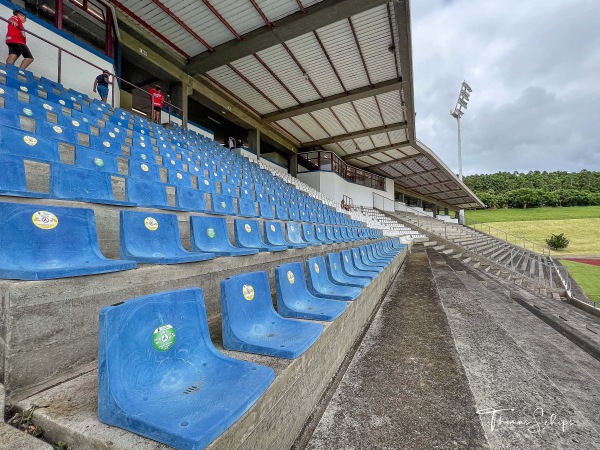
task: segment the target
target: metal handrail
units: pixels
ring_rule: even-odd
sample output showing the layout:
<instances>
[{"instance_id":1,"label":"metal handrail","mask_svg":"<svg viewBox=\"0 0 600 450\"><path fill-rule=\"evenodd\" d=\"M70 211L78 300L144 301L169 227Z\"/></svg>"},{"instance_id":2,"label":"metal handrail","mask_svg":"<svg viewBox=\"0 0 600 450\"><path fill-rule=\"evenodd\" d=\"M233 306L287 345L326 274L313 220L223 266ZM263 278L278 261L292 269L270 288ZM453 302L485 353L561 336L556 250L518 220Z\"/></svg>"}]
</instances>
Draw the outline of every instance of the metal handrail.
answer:
<instances>
[{"instance_id":1,"label":"metal handrail","mask_svg":"<svg viewBox=\"0 0 600 450\"><path fill-rule=\"evenodd\" d=\"M58 78L57 82L61 84L61 72L62 74L61 59L62 53L67 54L101 71L105 70L105 69L82 57L48 40L28 30L26 35L34 37L50 45L59 50L58 61ZM111 77L112 93L112 104L114 108L115 96L115 78L126 84L150 96L149 92L139 87L125 79L113 73L108 72ZM169 107L169 117L170 115L171 108L181 111L183 117L183 109L176 106L171 103L166 103ZM9 20L4 17L0 16L0 20L9 23Z\"/></svg>"}]
</instances>

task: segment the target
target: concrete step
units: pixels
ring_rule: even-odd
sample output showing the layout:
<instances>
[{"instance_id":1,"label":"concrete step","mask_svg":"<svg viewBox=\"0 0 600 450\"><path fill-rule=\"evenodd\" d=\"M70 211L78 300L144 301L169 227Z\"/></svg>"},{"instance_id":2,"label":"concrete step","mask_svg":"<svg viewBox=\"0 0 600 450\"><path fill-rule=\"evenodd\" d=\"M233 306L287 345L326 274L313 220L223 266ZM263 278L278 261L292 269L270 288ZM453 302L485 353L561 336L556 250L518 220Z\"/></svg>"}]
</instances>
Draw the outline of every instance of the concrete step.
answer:
<instances>
[{"instance_id":1,"label":"concrete step","mask_svg":"<svg viewBox=\"0 0 600 450\"><path fill-rule=\"evenodd\" d=\"M0 425L0 448L7 450L53 450L53 446L22 431L12 426L2 422Z\"/></svg>"}]
</instances>

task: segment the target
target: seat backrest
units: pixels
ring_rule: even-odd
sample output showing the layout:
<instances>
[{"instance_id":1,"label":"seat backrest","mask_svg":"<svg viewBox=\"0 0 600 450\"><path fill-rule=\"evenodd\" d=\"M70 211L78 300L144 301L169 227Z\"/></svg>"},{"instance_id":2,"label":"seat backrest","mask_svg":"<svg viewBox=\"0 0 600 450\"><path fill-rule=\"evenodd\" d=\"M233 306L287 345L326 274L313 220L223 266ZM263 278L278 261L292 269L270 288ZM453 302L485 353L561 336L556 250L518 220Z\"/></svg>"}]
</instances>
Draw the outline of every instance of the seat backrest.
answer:
<instances>
[{"instance_id":1,"label":"seat backrest","mask_svg":"<svg viewBox=\"0 0 600 450\"><path fill-rule=\"evenodd\" d=\"M212 206L212 210L218 213L223 214L228 214L232 215L236 214L235 207L233 200L233 198L227 195L217 194L211 194Z\"/></svg>"},{"instance_id":2,"label":"seat backrest","mask_svg":"<svg viewBox=\"0 0 600 450\"><path fill-rule=\"evenodd\" d=\"M277 204L276 207L276 215L277 219L282 220L288 220L289 218L288 211L287 207Z\"/></svg>"},{"instance_id":3,"label":"seat backrest","mask_svg":"<svg viewBox=\"0 0 600 450\"><path fill-rule=\"evenodd\" d=\"M132 178L132 177L146 181L161 182L160 166L157 165L150 162L139 161L130 158L129 163L129 177Z\"/></svg>"},{"instance_id":4,"label":"seat backrest","mask_svg":"<svg viewBox=\"0 0 600 450\"><path fill-rule=\"evenodd\" d=\"M266 242L272 245L286 245L282 226L280 222L263 221L264 229L264 234Z\"/></svg>"},{"instance_id":5,"label":"seat backrest","mask_svg":"<svg viewBox=\"0 0 600 450\"><path fill-rule=\"evenodd\" d=\"M191 177L189 173L179 170L167 169L168 175L167 179L169 184L186 187L191 189L192 185Z\"/></svg>"},{"instance_id":6,"label":"seat backrest","mask_svg":"<svg viewBox=\"0 0 600 450\"><path fill-rule=\"evenodd\" d=\"M276 295L279 300L283 300L293 298L301 298L308 294L304 270L303 266L301 262L294 262L281 265L275 268L275 273Z\"/></svg>"},{"instance_id":7,"label":"seat backrest","mask_svg":"<svg viewBox=\"0 0 600 450\"><path fill-rule=\"evenodd\" d=\"M133 177L128 177L126 185L126 193L128 201L136 203L141 206L169 206L167 194L165 185L161 183L143 180Z\"/></svg>"},{"instance_id":8,"label":"seat backrest","mask_svg":"<svg viewBox=\"0 0 600 450\"><path fill-rule=\"evenodd\" d=\"M135 211L121 210L120 214L121 252L122 259L127 259L130 255L158 257L172 254L174 250L184 251L181 243L177 215L151 212L139 212Z\"/></svg>"},{"instance_id":9,"label":"seat backrest","mask_svg":"<svg viewBox=\"0 0 600 450\"><path fill-rule=\"evenodd\" d=\"M286 222L286 228L288 241L292 243L299 244L305 243L301 236L300 227L299 223L291 222Z\"/></svg>"},{"instance_id":10,"label":"seat backrest","mask_svg":"<svg viewBox=\"0 0 600 450\"><path fill-rule=\"evenodd\" d=\"M272 205L266 202L259 202L259 205L260 217L267 219L273 219L274 217L273 209Z\"/></svg>"},{"instance_id":11,"label":"seat backrest","mask_svg":"<svg viewBox=\"0 0 600 450\"><path fill-rule=\"evenodd\" d=\"M93 210L85 208L74 208L18 203L0 203L0 274L5 261L9 261L11 266L18 265L26 269L50 268L67 264L75 266L81 261L100 258L104 258L99 249L95 218Z\"/></svg>"},{"instance_id":12,"label":"seat backrest","mask_svg":"<svg viewBox=\"0 0 600 450\"><path fill-rule=\"evenodd\" d=\"M332 284L328 277L326 264L325 259L321 256L307 259L306 264L309 283L312 283L313 286L329 286Z\"/></svg>"},{"instance_id":13,"label":"seat backrest","mask_svg":"<svg viewBox=\"0 0 600 450\"><path fill-rule=\"evenodd\" d=\"M207 210L205 198L205 193L196 189L179 186L176 189L177 206L185 209L191 211L205 211Z\"/></svg>"},{"instance_id":14,"label":"seat backrest","mask_svg":"<svg viewBox=\"0 0 600 450\"><path fill-rule=\"evenodd\" d=\"M59 162L60 158L58 143L53 140L36 136L30 133L8 128L4 128L0 130L0 153L9 154L26 157L27 159Z\"/></svg>"},{"instance_id":15,"label":"seat backrest","mask_svg":"<svg viewBox=\"0 0 600 450\"><path fill-rule=\"evenodd\" d=\"M51 195L57 198L68 199L81 199L93 201L100 201L104 200L111 202L115 200L113 193L111 173L81 168L65 164L55 163L51 164L50 189Z\"/></svg>"},{"instance_id":16,"label":"seat backrest","mask_svg":"<svg viewBox=\"0 0 600 450\"><path fill-rule=\"evenodd\" d=\"M265 245L260 234L259 223L257 220L234 219L234 232L236 245L244 247L260 247Z\"/></svg>"},{"instance_id":17,"label":"seat backrest","mask_svg":"<svg viewBox=\"0 0 600 450\"><path fill-rule=\"evenodd\" d=\"M190 233L191 247L193 251L203 251L207 252L218 251L227 251L231 249L231 244L229 237L226 219L224 218L212 217L190 216Z\"/></svg>"},{"instance_id":18,"label":"seat backrest","mask_svg":"<svg viewBox=\"0 0 600 450\"><path fill-rule=\"evenodd\" d=\"M239 214L243 216L252 217L257 217L258 215L256 209L256 205L252 199L244 198L238 198L238 204Z\"/></svg>"},{"instance_id":19,"label":"seat backrest","mask_svg":"<svg viewBox=\"0 0 600 450\"><path fill-rule=\"evenodd\" d=\"M118 168L116 156L114 155L79 146L76 148L75 159L75 165L78 167L87 169L96 170L114 173L118 173Z\"/></svg>"},{"instance_id":20,"label":"seat backrest","mask_svg":"<svg viewBox=\"0 0 600 450\"><path fill-rule=\"evenodd\" d=\"M118 305L105 307L100 311L99 322L99 399L110 399L109 391L116 401L126 404L130 401L140 402L139 392L160 391L165 379L169 380L168 390L175 390L177 386L190 386L189 371L182 370L182 364L201 367L203 362L211 359L218 354L210 338L203 294L201 288L190 288L153 294L129 300ZM145 374L145 376L131 376L135 374ZM181 359L185 354L185 362Z\"/></svg>"},{"instance_id":21,"label":"seat backrest","mask_svg":"<svg viewBox=\"0 0 600 450\"><path fill-rule=\"evenodd\" d=\"M26 177L23 158L10 155L4 155L0 154L0 179L0 191L5 190L17 191L22 193L28 192L26 181Z\"/></svg>"},{"instance_id":22,"label":"seat backrest","mask_svg":"<svg viewBox=\"0 0 600 450\"><path fill-rule=\"evenodd\" d=\"M230 196L234 197L237 197L237 189L235 185L227 183L222 182L221 185L221 194Z\"/></svg>"},{"instance_id":23,"label":"seat backrest","mask_svg":"<svg viewBox=\"0 0 600 450\"><path fill-rule=\"evenodd\" d=\"M237 275L221 281L221 298L223 326L225 330L227 323L232 331L241 335L251 333L253 328L262 323L269 323L274 320L281 320L274 310L269 284L267 272L254 272Z\"/></svg>"}]
</instances>

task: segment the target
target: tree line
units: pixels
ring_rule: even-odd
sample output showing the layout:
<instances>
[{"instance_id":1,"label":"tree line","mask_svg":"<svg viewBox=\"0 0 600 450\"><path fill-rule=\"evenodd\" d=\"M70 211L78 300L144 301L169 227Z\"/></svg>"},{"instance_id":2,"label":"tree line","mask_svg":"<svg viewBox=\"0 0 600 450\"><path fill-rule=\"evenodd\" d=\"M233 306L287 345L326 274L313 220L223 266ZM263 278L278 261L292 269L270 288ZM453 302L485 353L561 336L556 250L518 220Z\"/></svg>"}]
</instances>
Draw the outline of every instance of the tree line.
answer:
<instances>
[{"instance_id":1,"label":"tree line","mask_svg":"<svg viewBox=\"0 0 600 450\"><path fill-rule=\"evenodd\" d=\"M494 208L508 207L519 208L525 208L545 206L577 206L600 205L600 172L583 170L577 173L572 173L560 171L553 172L539 171L531 171L527 173L513 172L501 172L493 174L473 175L464 177L464 182L482 201L487 207Z\"/></svg>"}]
</instances>

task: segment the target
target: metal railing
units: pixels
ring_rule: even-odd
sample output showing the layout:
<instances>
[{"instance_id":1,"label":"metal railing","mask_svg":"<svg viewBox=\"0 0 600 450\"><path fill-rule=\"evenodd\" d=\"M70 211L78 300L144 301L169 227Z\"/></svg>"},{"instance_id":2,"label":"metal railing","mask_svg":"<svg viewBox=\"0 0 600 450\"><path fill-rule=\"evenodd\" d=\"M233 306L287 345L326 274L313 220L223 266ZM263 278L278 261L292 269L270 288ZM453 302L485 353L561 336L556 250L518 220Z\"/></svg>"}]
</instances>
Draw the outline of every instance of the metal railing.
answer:
<instances>
[{"instance_id":1,"label":"metal railing","mask_svg":"<svg viewBox=\"0 0 600 450\"><path fill-rule=\"evenodd\" d=\"M33 37L57 49L58 50L57 69L57 82L61 85L62 71L62 57L63 53L73 57L87 64L92 67L97 69L101 72L105 69L82 57L66 49L31 31L26 31L28 38ZM137 90L142 92L148 96L149 102L151 102L151 97L149 92L139 87L125 79L113 73L109 73L111 86L111 104L114 108L115 100L115 89L120 88L116 80L126 84ZM171 114L172 110L178 110L183 118L183 110L169 102L165 102L165 106L167 107L169 114L169 123L171 120ZM8 24L9 20L4 17L0 16L0 20Z\"/></svg>"},{"instance_id":2,"label":"metal railing","mask_svg":"<svg viewBox=\"0 0 600 450\"><path fill-rule=\"evenodd\" d=\"M395 211L394 215L410 223L414 223L418 228L443 238L459 246L476 255L490 260L494 263L551 289L562 288L555 282L554 275L557 276L569 296L571 291L568 271L565 267L556 265L549 254L540 254L524 247L490 234L491 240L485 235L485 231L453 223L443 222L408 206L404 206L402 210ZM454 242L455 238L459 240L463 237L472 238L469 243Z\"/></svg>"}]
</instances>

